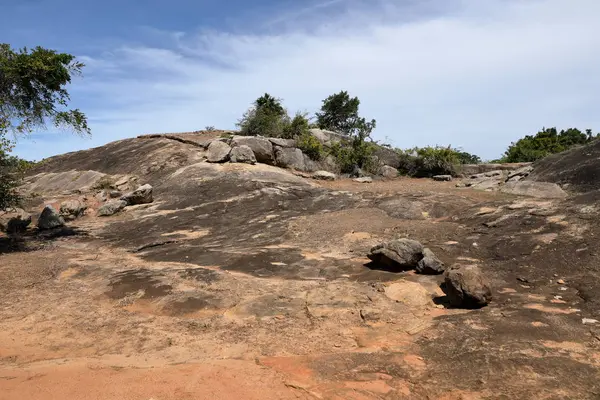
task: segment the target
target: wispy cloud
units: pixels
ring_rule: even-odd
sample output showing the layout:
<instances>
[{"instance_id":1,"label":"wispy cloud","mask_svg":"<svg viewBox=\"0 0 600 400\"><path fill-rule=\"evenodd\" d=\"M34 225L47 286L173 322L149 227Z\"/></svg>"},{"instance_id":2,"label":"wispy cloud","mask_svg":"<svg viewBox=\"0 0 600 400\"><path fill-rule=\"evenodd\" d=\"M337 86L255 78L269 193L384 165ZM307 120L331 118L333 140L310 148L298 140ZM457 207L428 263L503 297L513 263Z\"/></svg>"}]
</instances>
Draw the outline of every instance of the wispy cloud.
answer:
<instances>
[{"instance_id":1,"label":"wispy cloud","mask_svg":"<svg viewBox=\"0 0 600 400\"><path fill-rule=\"evenodd\" d=\"M366 3L354 0L352 4L340 3L336 13L328 12L324 19L323 9L337 5L325 3L281 17L279 24L290 21L286 29L270 33L188 32L162 32L162 47L125 44L85 58L88 65L85 78L72 87L74 101L89 114L94 137L86 142L64 135L46 137L54 146L40 146L24 141L17 149L23 155L34 158L95 145L143 133L202 129L206 125L232 129L237 119L258 95L267 92L283 98L290 111L300 110L315 111L327 95L345 88L360 98L362 113L378 120L377 139L389 138L400 148L420 145L451 144L488 158L497 157L510 142L545 125L588 127L600 130L600 116L597 111L600 95L600 29L597 24L600 6L596 0L538 0L525 1L497 0L431 0L424 2L403 2L382 0L365 9Z\"/></svg>"}]
</instances>

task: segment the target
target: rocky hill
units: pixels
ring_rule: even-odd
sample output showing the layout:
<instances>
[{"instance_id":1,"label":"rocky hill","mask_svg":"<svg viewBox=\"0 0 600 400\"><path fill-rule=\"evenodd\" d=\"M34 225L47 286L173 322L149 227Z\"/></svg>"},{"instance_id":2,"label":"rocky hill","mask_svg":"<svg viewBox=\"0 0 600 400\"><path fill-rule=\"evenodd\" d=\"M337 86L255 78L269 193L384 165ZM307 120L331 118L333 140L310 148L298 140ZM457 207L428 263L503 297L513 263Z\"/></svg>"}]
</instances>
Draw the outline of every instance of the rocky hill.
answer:
<instances>
[{"instance_id":1,"label":"rocky hill","mask_svg":"<svg viewBox=\"0 0 600 400\"><path fill-rule=\"evenodd\" d=\"M596 243L600 231L598 203L576 190L588 190L577 177L594 175L594 163L579 163L572 153L543 161L524 172L511 171L466 179L473 182L493 178L508 190L474 190L452 182L382 176L360 181L316 172L329 167L304 158L289 141L234 138L221 132L209 134L146 135L47 159L32 171L22 188L29 196L24 212L33 216L30 226L21 234L0 237L0 343L0 381L2 399L44 398L47 393L62 399L381 399L598 398L600 357L600 258ZM561 184L565 195L545 197L522 192L543 180ZM550 167L574 171L553 180ZM593 146L577 154L595 154Z\"/></svg>"}]
</instances>

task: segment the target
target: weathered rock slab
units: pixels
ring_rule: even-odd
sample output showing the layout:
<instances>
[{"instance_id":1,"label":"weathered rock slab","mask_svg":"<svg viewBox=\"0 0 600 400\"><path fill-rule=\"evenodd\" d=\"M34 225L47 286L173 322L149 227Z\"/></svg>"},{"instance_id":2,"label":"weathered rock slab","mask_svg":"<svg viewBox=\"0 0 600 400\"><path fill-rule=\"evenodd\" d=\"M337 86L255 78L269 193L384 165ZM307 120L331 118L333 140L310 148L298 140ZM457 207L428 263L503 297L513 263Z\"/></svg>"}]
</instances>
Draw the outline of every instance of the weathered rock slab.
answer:
<instances>
[{"instance_id":1,"label":"weathered rock slab","mask_svg":"<svg viewBox=\"0 0 600 400\"><path fill-rule=\"evenodd\" d=\"M326 171L317 171L312 174L313 179L321 180L325 180L332 181L336 179L336 175L333 173Z\"/></svg>"},{"instance_id":2,"label":"weathered rock slab","mask_svg":"<svg viewBox=\"0 0 600 400\"><path fill-rule=\"evenodd\" d=\"M561 187L554 183L529 181L525 180L514 182L507 182L500 190L505 193L539 198L554 199L562 199L568 197L568 195Z\"/></svg>"}]
</instances>

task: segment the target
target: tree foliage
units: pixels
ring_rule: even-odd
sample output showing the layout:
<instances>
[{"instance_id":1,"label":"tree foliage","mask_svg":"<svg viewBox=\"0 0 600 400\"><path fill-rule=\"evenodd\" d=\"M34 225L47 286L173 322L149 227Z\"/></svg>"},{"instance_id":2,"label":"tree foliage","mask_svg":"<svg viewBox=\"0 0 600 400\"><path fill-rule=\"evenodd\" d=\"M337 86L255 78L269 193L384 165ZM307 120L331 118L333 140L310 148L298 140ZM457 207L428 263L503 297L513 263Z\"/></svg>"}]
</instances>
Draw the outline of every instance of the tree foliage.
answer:
<instances>
[{"instance_id":1,"label":"tree foliage","mask_svg":"<svg viewBox=\"0 0 600 400\"><path fill-rule=\"evenodd\" d=\"M259 135L269 137L284 137L284 131L290 124L290 119L285 109L282 104L282 100L274 97L267 93L258 98L237 123L242 135L255 136Z\"/></svg>"},{"instance_id":2,"label":"tree foliage","mask_svg":"<svg viewBox=\"0 0 600 400\"><path fill-rule=\"evenodd\" d=\"M0 210L16 203L18 199L16 188L26 163L18 158L10 155L13 144L7 135L27 134L38 128L45 128L47 121L60 128L70 128L77 132L86 134L90 132L85 115L79 109L67 109L70 97L66 87L71 81L72 76L80 74L84 64L78 61L72 55L42 48L13 50L8 44L0 44Z\"/></svg>"},{"instance_id":3,"label":"tree foliage","mask_svg":"<svg viewBox=\"0 0 600 400\"><path fill-rule=\"evenodd\" d=\"M0 117L5 131L16 133L29 133L34 129L45 127L47 121L51 121L56 127L71 128L80 133L90 133L85 115L78 109L67 109L70 97L65 85L70 84L72 76L81 74L84 64L80 62L72 55L38 47L30 51L26 48L14 51L8 44L0 44Z\"/></svg>"},{"instance_id":4,"label":"tree foliage","mask_svg":"<svg viewBox=\"0 0 600 400\"><path fill-rule=\"evenodd\" d=\"M323 100L321 111L316 114L317 123L319 128L330 130L347 135L348 139L344 146L339 146L332 148L332 153L338 160L343 172L351 172L355 166L366 169L374 169L372 157L374 148L372 143L367 142L376 126L376 120L367 121L365 118L359 116L359 111L360 101L357 97L351 98L347 91L341 91L330 96Z\"/></svg>"},{"instance_id":5,"label":"tree foliage","mask_svg":"<svg viewBox=\"0 0 600 400\"><path fill-rule=\"evenodd\" d=\"M578 145L583 145L600 136L594 135L590 129L586 129L585 133L575 128L571 128L558 132L555 127L552 128L544 128L535 135L528 135L516 142L511 143L500 162L532 162L550 155L564 151Z\"/></svg>"}]
</instances>

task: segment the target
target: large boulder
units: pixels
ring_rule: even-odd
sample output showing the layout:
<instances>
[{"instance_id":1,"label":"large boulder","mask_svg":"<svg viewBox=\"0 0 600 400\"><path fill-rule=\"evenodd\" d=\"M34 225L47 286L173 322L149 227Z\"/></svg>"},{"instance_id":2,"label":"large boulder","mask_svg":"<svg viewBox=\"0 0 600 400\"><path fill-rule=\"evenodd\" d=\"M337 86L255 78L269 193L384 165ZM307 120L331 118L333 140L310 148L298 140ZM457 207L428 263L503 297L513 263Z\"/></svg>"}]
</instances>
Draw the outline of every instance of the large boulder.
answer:
<instances>
[{"instance_id":1,"label":"large boulder","mask_svg":"<svg viewBox=\"0 0 600 400\"><path fill-rule=\"evenodd\" d=\"M82 216L87 208L85 204L78 200L69 200L61 203L60 206L60 215L67 221L73 220Z\"/></svg>"},{"instance_id":2,"label":"large boulder","mask_svg":"<svg viewBox=\"0 0 600 400\"><path fill-rule=\"evenodd\" d=\"M309 130L309 133L313 136L322 144L327 147L329 147L334 143L340 142L345 136L332 131L314 128Z\"/></svg>"},{"instance_id":3,"label":"large boulder","mask_svg":"<svg viewBox=\"0 0 600 400\"><path fill-rule=\"evenodd\" d=\"M432 275L441 274L445 271L445 265L430 249L426 248L423 251L423 257L418 263L416 268L416 272L422 274Z\"/></svg>"},{"instance_id":4,"label":"large boulder","mask_svg":"<svg viewBox=\"0 0 600 400\"><path fill-rule=\"evenodd\" d=\"M568 195L561 187L554 183L544 182L539 182L522 180L520 181L512 181L508 182L501 188L501 192L518 195L549 199L562 199L568 197Z\"/></svg>"},{"instance_id":5,"label":"large boulder","mask_svg":"<svg viewBox=\"0 0 600 400\"><path fill-rule=\"evenodd\" d=\"M277 146L287 148L293 148L297 146L297 143L295 139L272 138L269 138L269 141L275 146Z\"/></svg>"},{"instance_id":6,"label":"large boulder","mask_svg":"<svg viewBox=\"0 0 600 400\"><path fill-rule=\"evenodd\" d=\"M533 170L533 166L529 165L523 167L509 173L507 177L506 181L519 181L524 178L530 175L530 174Z\"/></svg>"},{"instance_id":7,"label":"large boulder","mask_svg":"<svg viewBox=\"0 0 600 400\"><path fill-rule=\"evenodd\" d=\"M249 146L243 145L241 146L237 146L231 149L230 156L230 161L234 163L239 163L256 164L257 160L252 150Z\"/></svg>"},{"instance_id":8,"label":"large boulder","mask_svg":"<svg viewBox=\"0 0 600 400\"><path fill-rule=\"evenodd\" d=\"M31 215L20 208L15 208L17 209L4 211L0 212L0 230L9 234L23 233L31 223L32 219Z\"/></svg>"},{"instance_id":9,"label":"large boulder","mask_svg":"<svg viewBox=\"0 0 600 400\"><path fill-rule=\"evenodd\" d=\"M400 239L378 245L372 248L370 252L367 256L377 267L394 271L399 270L408 270L417 267L418 263L423 257L424 246L419 242L409 239Z\"/></svg>"},{"instance_id":10,"label":"large boulder","mask_svg":"<svg viewBox=\"0 0 600 400\"><path fill-rule=\"evenodd\" d=\"M223 142L219 140L213 140L209 145L207 149L207 161L213 163L222 163L228 161L231 150L231 148L228 144Z\"/></svg>"},{"instance_id":11,"label":"large boulder","mask_svg":"<svg viewBox=\"0 0 600 400\"><path fill-rule=\"evenodd\" d=\"M301 171L305 171L305 156L301 150L297 148L291 148L275 146L275 151L276 165L280 167L293 169Z\"/></svg>"},{"instance_id":12,"label":"large boulder","mask_svg":"<svg viewBox=\"0 0 600 400\"><path fill-rule=\"evenodd\" d=\"M247 136L237 136L231 139L231 146L233 147L245 145L251 148L258 162L273 165L275 164L275 158L273 150L273 146L271 142L268 138L261 137Z\"/></svg>"},{"instance_id":13,"label":"large boulder","mask_svg":"<svg viewBox=\"0 0 600 400\"><path fill-rule=\"evenodd\" d=\"M376 146L373 155L376 156L380 163L397 169L400 168L401 162L399 154L395 151L389 148L380 146Z\"/></svg>"},{"instance_id":14,"label":"large boulder","mask_svg":"<svg viewBox=\"0 0 600 400\"><path fill-rule=\"evenodd\" d=\"M127 206L135 205L151 203L153 202L153 188L150 184L146 184L137 188L137 189L122 196L120 199L121 200L125 201Z\"/></svg>"},{"instance_id":15,"label":"large boulder","mask_svg":"<svg viewBox=\"0 0 600 400\"><path fill-rule=\"evenodd\" d=\"M381 176L385 177L386 178L394 178L398 176L399 175L399 171L397 169L387 165L385 165L381 167L379 172Z\"/></svg>"},{"instance_id":16,"label":"large boulder","mask_svg":"<svg viewBox=\"0 0 600 400\"><path fill-rule=\"evenodd\" d=\"M65 225L65 221L63 217L50 205L46 205L39 217L37 226L41 230L46 230L61 227Z\"/></svg>"},{"instance_id":17,"label":"large boulder","mask_svg":"<svg viewBox=\"0 0 600 400\"><path fill-rule=\"evenodd\" d=\"M445 272L444 279L444 288L451 306L463 308L479 308L488 304L492 298L491 285L488 279L483 274L479 267L475 265L459 266L453 266Z\"/></svg>"},{"instance_id":18,"label":"large boulder","mask_svg":"<svg viewBox=\"0 0 600 400\"><path fill-rule=\"evenodd\" d=\"M111 200L102 205L98 210L98 216L111 216L122 210L127 206L127 202L123 200Z\"/></svg>"}]
</instances>

